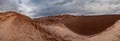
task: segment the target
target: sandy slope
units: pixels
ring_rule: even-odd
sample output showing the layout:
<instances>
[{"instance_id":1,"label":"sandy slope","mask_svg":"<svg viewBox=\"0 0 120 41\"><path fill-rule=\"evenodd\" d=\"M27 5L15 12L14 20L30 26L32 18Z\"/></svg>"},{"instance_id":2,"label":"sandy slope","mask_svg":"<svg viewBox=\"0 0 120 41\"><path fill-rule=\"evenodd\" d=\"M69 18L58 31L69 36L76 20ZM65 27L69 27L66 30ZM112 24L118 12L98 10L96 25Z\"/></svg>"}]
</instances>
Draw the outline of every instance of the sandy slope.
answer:
<instances>
[{"instance_id":1,"label":"sandy slope","mask_svg":"<svg viewBox=\"0 0 120 41\"><path fill-rule=\"evenodd\" d=\"M103 32L100 33L88 38L89 39L92 41L120 41L120 31L119 33L120 29L120 20L118 20L115 24L108 28Z\"/></svg>"},{"instance_id":2,"label":"sandy slope","mask_svg":"<svg viewBox=\"0 0 120 41\"><path fill-rule=\"evenodd\" d=\"M39 24L33 21L29 17L22 15L19 14L15 12L3 12L2 14L1 12L0 19L0 41L69 41L74 40L72 39L76 40L80 39L77 37L80 36L75 34L69 30L65 28L66 29L64 30L64 28L59 28L61 27L65 27L63 26L59 25L61 26L55 26L57 25L53 26L54 28L50 28L48 27L52 27L52 26L48 26L43 24ZM67 35L72 33L72 34L76 36L71 37L70 35ZM67 32L66 33L64 32L63 34L60 32L65 31ZM59 30L57 32L53 32L56 30ZM81 36L80 38L82 39ZM76 38L78 39L74 39L75 38ZM64 35L65 33L65 37Z\"/></svg>"},{"instance_id":3,"label":"sandy slope","mask_svg":"<svg viewBox=\"0 0 120 41\"><path fill-rule=\"evenodd\" d=\"M48 24L48 22L52 22L49 24L54 23L62 22L64 24L70 29L75 32L79 34L86 35L92 35L100 32L105 30L107 28L114 24L116 21L120 19L120 15L108 15L94 16L77 16L67 15L63 15L61 16L52 16L46 17L35 19L35 21Z\"/></svg>"},{"instance_id":4,"label":"sandy slope","mask_svg":"<svg viewBox=\"0 0 120 41\"><path fill-rule=\"evenodd\" d=\"M120 20L120 15L110 15L94 16L79 16L67 15L51 16L40 18L38 18L32 19L24 15L19 14L15 12L3 12L1 13L0 14L0 41L120 41L120 22L119 18Z\"/></svg>"},{"instance_id":5,"label":"sandy slope","mask_svg":"<svg viewBox=\"0 0 120 41\"><path fill-rule=\"evenodd\" d=\"M31 22L31 19L23 15L18 14L14 12L5 12L7 13L2 13L5 15L1 15L0 19L1 18L0 22L1 20L0 25L0 41L39 41L38 37L39 39L39 34L37 33L39 33Z\"/></svg>"},{"instance_id":6,"label":"sandy slope","mask_svg":"<svg viewBox=\"0 0 120 41\"><path fill-rule=\"evenodd\" d=\"M74 32L75 33L71 35L71 37L74 36L74 37L78 35L79 33L79 36L78 36L80 40L79 41L82 41L82 39L80 39L81 37L84 39L86 40L84 41L120 41L119 38L120 40L119 36L120 34L117 33L119 33L120 25L119 27L119 22L116 22L120 19L120 15L108 15L94 16L78 16L64 15L61 15L57 16L50 16L46 17L33 19L37 22L35 23L41 23L52 26L53 24L55 27L55 24L60 23L64 24L69 30L66 30L68 31L74 31L69 33L69 34ZM65 27L62 31L65 32L66 31ZM77 41L79 40L77 40L77 37L75 40L73 38L73 41ZM58 29L57 30L60 34L60 31ZM56 29L54 27L51 29ZM62 27L61 27L59 28L64 28ZM77 33L77 35L73 35L76 34ZM61 35L63 35L62 33ZM72 40L71 38L70 40Z\"/></svg>"}]
</instances>

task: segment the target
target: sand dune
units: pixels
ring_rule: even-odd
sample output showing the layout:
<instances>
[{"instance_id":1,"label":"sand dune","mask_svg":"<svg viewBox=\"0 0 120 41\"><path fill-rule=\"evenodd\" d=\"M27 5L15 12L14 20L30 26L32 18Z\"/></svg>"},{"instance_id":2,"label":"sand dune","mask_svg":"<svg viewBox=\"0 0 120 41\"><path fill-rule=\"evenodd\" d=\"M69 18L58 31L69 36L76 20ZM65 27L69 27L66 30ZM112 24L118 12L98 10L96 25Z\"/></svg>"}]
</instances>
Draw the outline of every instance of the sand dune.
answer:
<instances>
[{"instance_id":1,"label":"sand dune","mask_svg":"<svg viewBox=\"0 0 120 41\"><path fill-rule=\"evenodd\" d=\"M66 15L50 16L45 17L37 18L32 19L24 15L22 15L18 13L10 11L8 12L1 12L0 15L0 41L120 41L120 24L119 26L120 22L120 15L106 15L84 16L80 16L68 15L64 14Z\"/></svg>"},{"instance_id":2,"label":"sand dune","mask_svg":"<svg viewBox=\"0 0 120 41\"><path fill-rule=\"evenodd\" d=\"M37 22L35 23L42 23L48 25L53 25L51 24L55 25L57 23L61 23L65 25L70 31L74 31L73 32L86 37L85 39L87 39L85 41L89 40L90 41L120 41L118 37L116 36L119 36L118 32L119 34L119 30L118 31L117 29L114 33L112 29L116 30L114 28L118 28L118 30L120 27L119 26L117 27L113 25L119 25L119 23L117 22L120 18L120 15L102 15L88 16L80 16L66 15L59 15L57 16L51 16L40 18L33 19ZM104 37L105 36L107 37Z\"/></svg>"},{"instance_id":3,"label":"sand dune","mask_svg":"<svg viewBox=\"0 0 120 41\"><path fill-rule=\"evenodd\" d=\"M66 15L62 15L60 16L52 16L46 17L35 19L37 22L47 22L45 21L53 22L51 21L55 22L58 21L56 22L61 22L65 24L68 28L75 32L79 34L86 35L92 35L103 31L107 28L113 25L116 21L120 19L120 15L107 15L93 16L78 16Z\"/></svg>"}]
</instances>

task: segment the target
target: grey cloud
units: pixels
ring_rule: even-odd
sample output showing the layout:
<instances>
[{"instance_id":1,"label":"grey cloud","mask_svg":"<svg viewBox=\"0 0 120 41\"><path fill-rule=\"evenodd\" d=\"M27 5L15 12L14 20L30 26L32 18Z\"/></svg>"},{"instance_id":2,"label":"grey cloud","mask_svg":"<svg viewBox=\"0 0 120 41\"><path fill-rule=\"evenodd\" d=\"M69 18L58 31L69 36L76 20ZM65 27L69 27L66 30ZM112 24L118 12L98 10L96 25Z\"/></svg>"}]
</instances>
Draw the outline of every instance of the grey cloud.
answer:
<instances>
[{"instance_id":1,"label":"grey cloud","mask_svg":"<svg viewBox=\"0 0 120 41\"><path fill-rule=\"evenodd\" d=\"M70 3L74 0L63 0L63 2L59 2L54 4L55 5L63 5L69 3Z\"/></svg>"},{"instance_id":2,"label":"grey cloud","mask_svg":"<svg viewBox=\"0 0 120 41\"><path fill-rule=\"evenodd\" d=\"M56 15L66 13L71 13L75 15L88 14L99 14L97 15L108 13L116 13L116 14L120 13L120 0L21 0L20 4L19 2L17 3L18 0L17 1L9 0L0 0L0 11L8 11L9 10L20 11L24 14L31 17L46 16L52 15Z\"/></svg>"},{"instance_id":3,"label":"grey cloud","mask_svg":"<svg viewBox=\"0 0 120 41\"><path fill-rule=\"evenodd\" d=\"M29 6L29 7L32 6L30 7L34 6L32 7L36 6L35 7L34 9L31 8L33 11L30 12L35 14L31 15L35 17L36 16L42 16L55 15L65 13L69 13L80 12L84 11L83 7L84 9L83 5L85 1L83 0L75 0L77 1L73 0L33 0L35 1L31 0L27 3L29 4L25 4ZM33 5L28 5L31 4Z\"/></svg>"},{"instance_id":4,"label":"grey cloud","mask_svg":"<svg viewBox=\"0 0 120 41\"><path fill-rule=\"evenodd\" d=\"M18 1L6 0L0 0L0 11L17 11L17 3L16 2Z\"/></svg>"},{"instance_id":5,"label":"grey cloud","mask_svg":"<svg viewBox=\"0 0 120 41\"><path fill-rule=\"evenodd\" d=\"M85 7L86 10L91 12L98 13L118 13L120 11L119 7L120 9L120 2L119 4L120 1L118 0L93 0L95 1L90 1L86 2Z\"/></svg>"}]
</instances>

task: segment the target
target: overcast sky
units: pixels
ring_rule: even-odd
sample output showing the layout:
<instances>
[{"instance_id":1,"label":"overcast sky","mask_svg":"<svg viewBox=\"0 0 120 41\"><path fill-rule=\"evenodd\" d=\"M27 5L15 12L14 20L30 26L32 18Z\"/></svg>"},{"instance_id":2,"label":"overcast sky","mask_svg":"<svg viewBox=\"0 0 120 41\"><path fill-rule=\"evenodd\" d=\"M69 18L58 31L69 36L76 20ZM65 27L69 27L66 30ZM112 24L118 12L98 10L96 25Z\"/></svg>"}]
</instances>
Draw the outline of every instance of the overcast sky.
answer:
<instances>
[{"instance_id":1,"label":"overcast sky","mask_svg":"<svg viewBox=\"0 0 120 41\"><path fill-rule=\"evenodd\" d=\"M120 14L120 0L0 0L0 11L18 11L23 12L21 13L31 17L36 17L45 16L56 15L66 13L74 14L74 15L89 14L98 14L96 15L105 14Z\"/></svg>"}]
</instances>

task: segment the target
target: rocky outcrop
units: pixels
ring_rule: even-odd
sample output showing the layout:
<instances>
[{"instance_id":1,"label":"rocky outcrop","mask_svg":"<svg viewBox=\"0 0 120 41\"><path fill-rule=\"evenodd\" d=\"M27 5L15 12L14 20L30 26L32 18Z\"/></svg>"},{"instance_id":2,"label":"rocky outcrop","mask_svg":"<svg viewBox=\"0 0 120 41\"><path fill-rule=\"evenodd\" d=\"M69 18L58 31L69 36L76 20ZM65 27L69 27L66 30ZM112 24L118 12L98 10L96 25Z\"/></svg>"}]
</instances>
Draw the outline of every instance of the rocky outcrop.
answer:
<instances>
[{"instance_id":1,"label":"rocky outcrop","mask_svg":"<svg viewBox=\"0 0 120 41\"><path fill-rule=\"evenodd\" d=\"M120 22L120 15L108 15L92 16L81 16L65 15L51 16L39 18L36 18L32 19L26 16L15 12L10 11L8 12L1 12L0 15L0 41L120 41L120 24L119 26Z\"/></svg>"}]
</instances>

